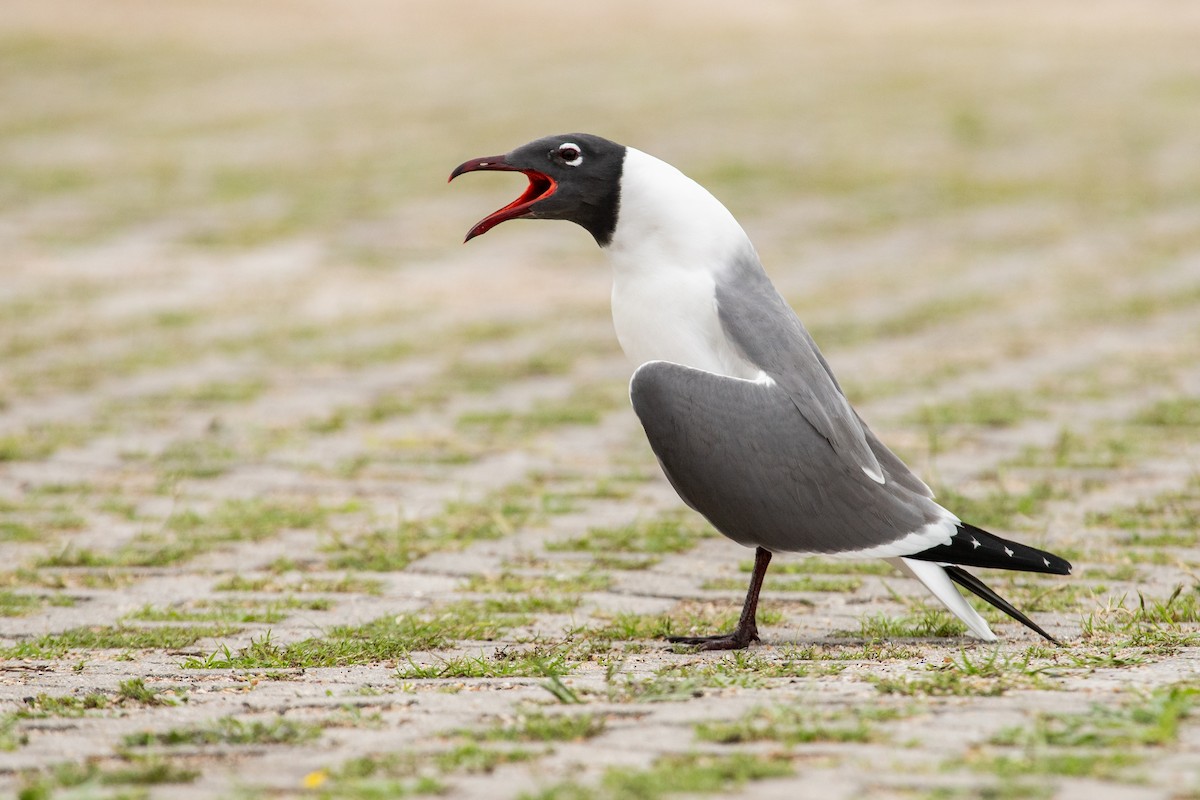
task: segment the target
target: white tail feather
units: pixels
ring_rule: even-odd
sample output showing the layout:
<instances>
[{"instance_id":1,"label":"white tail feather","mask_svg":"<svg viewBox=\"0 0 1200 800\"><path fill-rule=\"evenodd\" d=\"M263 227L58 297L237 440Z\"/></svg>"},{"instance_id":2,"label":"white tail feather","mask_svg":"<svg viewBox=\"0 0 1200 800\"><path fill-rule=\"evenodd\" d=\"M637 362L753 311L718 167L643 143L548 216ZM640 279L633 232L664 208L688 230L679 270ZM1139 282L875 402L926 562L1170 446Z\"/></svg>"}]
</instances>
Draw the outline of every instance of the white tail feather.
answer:
<instances>
[{"instance_id":1,"label":"white tail feather","mask_svg":"<svg viewBox=\"0 0 1200 800\"><path fill-rule=\"evenodd\" d=\"M888 561L924 584L947 609L967 625L968 629L976 636L984 641L993 642L998 640L986 622L967 601L958 590L943 568L938 563L902 558L892 558Z\"/></svg>"}]
</instances>

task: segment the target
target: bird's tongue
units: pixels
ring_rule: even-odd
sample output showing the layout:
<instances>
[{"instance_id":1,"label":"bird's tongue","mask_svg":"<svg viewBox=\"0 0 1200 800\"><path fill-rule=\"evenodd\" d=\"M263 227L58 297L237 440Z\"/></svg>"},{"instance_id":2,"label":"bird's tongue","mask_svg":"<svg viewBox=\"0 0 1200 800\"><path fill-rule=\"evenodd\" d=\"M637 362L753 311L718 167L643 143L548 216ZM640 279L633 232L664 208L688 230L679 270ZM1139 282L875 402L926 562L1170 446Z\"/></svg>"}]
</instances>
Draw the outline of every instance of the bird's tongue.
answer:
<instances>
[{"instance_id":1,"label":"bird's tongue","mask_svg":"<svg viewBox=\"0 0 1200 800\"><path fill-rule=\"evenodd\" d=\"M450 181L466 172L481 171L519 171L527 176L529 183L525 190L517 199L483 219L468 232L465 242L482 234L504 221L525 216L535 204L551 196L557 188L557 182L547 175L536 170L518 168L509 164L505 156L493 156L473 159L463 163L451 173Z\"/></svg>"},{"instance_id":2,"label":"bird's tongue","mask_svg":"<svg viewBox=\"0 0 1200 800\"><path fill-rule=\"evenodd\" d=\"M504 207L481 219L475 226L467 232L467 242L490 230L506 220L525 216L534 205L551 196L558 187L558 182L549 176L534 169L522 169L509 163L508 156L485 156L460 163L450 175L450 181L465 173L491 172L514 173L524 173L529 180L529 184L519 197Z\"/></svg>"},{"instance_id":3,"label":"bird's tongue","mask_svg":"<svg viewBox=\"0 0 1200 800\"><path fill-rule=\"evenodd\" d=\"M524 216L534 204L551 196L557 188L557 184L552 178L534 170L522 170L530 181L522 194L510 203L486 217L474 226L468 233L465 242L484 233L502 222Z\"/></svg>"}]
</instances>

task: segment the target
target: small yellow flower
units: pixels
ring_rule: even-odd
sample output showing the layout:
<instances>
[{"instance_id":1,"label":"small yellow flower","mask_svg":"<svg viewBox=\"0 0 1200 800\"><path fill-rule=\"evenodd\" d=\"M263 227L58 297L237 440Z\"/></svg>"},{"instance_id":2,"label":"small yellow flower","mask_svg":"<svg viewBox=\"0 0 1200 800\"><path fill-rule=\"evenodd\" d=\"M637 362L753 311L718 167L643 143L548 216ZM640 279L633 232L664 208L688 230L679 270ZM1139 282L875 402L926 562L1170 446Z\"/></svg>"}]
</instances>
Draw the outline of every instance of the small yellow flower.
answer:
<instances>
[{"instance_id":1,"label":"small yellow flower","mask_svg":"<svg viewBox=\"0 0 1200 800\"><path fill-rule=\"evenodd\" d=\"M306 775L303 781L303 786L307 789L316 789L325 783L329 777L328 772L324 770L317 770Z\"/></svg>"}]
</instances>

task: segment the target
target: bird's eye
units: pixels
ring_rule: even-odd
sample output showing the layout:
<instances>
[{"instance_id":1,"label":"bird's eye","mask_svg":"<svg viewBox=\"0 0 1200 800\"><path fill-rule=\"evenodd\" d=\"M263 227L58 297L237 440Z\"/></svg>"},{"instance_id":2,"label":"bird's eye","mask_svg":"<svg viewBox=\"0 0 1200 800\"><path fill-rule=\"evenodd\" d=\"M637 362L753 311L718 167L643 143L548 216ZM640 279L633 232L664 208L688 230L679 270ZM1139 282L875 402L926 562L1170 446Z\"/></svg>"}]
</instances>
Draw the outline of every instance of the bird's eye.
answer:
<instances>
[{"instance_id":1,"label":"bird's eye","mask_svg":"<svg viewBox=\"0 0 1200 800\"><path fill-rule=\"evenodd\" d=\"M582 153L578 145L568 142L560 145L556 152L557 156L567 165L572 166L577 166L583 162Z\"/></svg>"}]
</instances>

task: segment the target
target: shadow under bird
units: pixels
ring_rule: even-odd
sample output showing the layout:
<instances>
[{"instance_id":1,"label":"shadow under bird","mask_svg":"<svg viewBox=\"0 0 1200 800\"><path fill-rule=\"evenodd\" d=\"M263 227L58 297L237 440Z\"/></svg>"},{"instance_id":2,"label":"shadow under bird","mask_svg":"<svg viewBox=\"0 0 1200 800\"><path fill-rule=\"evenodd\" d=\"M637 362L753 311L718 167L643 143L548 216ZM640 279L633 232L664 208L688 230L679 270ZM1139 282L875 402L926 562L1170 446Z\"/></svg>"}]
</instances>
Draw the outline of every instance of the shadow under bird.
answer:
<instances>
[{"instance_id":1,"label":"shadow under bird","mask_svg":"<svg viewBox=\"0 0 1200 800\"><path fill-rule=\"evenodd\" d=\"M455 169L450 179L475 170L522 172L529 185L517 199L480 221L468 232L467 241L512 218L569 220L585 228L608 254L613 270L612 315L620 345L637 367L630 382L632 405L666 476L683 501L728 538L756 550L755 565L740 620L732 633L670 639L705 649L739 649L758 639L755 608L772 554L780 552L859 558L884 558L924 584L979 639L996 641L994 632L954 586L956 582L1055 644L1053 637L963 567L1069 574L1071 566L1064 558L991 534L964 522L934 500L932 490L875 436L849 403L814 340L768 278L747 235L728 210L705 189L672 166L638 150L590 134L575 133L541 138L500 156L471 159Z\"/></svg>"}]
</instances>

